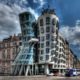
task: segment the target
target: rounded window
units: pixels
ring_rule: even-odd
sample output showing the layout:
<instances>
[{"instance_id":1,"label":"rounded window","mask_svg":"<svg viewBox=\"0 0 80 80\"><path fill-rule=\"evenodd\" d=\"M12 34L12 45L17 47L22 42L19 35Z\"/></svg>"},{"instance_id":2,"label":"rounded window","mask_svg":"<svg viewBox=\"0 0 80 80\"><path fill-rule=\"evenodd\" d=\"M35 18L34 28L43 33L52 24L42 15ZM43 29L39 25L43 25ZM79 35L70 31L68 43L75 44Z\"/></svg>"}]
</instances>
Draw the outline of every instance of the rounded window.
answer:
<instances>
[{"instance_id":1,"label":"rounded window","mask_svg":"<svg viewBox=\"0 0 80 80\"><path fill-rule=\"evenodd\" d=\"M55 25L56 25L57 21L54 17L52 20L52 24Z\"/></svg>"}]
</instances>

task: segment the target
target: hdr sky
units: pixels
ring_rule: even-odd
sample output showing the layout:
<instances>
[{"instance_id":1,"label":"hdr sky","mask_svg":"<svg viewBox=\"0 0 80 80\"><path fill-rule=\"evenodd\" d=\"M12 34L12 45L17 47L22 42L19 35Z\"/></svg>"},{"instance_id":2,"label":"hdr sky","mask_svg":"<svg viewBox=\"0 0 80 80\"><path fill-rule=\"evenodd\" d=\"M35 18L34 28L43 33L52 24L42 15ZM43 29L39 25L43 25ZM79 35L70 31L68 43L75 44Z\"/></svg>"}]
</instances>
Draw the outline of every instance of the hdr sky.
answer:
<instances>
[{"instance_id":1,"label":"hdr sky","mask_svg":"<svg viewBox=\"0 0 80 80\"><path fill-rule=\"evenodd\" d=\"M59 26L60 31L59 29L60 33L64 36L63 37L69 41L70 45L71 48L74 53L77 54L77 55L80 60L80 0L0 0L0 40L2 40L4 38L10 36L8 35L13 35L14 33L17 34L21 32L20 29L19 21L18 16L18 14L25 11L29 11L35 16L36 20L40 14L40 13L42 9L43 8L47 8L47 5L50 5L50 8L54 8L56 13L59 18L60 22L60 28Z\"/></svg>"}]
</instances>

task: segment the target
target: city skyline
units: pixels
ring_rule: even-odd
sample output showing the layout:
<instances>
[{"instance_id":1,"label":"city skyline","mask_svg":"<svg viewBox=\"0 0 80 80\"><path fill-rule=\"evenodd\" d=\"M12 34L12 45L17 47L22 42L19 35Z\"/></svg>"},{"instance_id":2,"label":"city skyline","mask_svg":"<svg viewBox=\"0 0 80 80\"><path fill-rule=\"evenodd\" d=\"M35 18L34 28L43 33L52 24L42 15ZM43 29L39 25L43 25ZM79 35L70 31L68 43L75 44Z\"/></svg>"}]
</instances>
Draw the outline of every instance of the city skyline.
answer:
<instances>
[{"instance_id":1,"label":"city skyline","mask_svg":"<svg viewBox=\"0 0 80 80\"><path fill-rule=\"evenodd\" d=\"M80 46L79 48L80 44L79 46L80 42L80 37L79 39L80 35L79 36L80 32L80 22L79 18L80 20L79 13L80 13L79 6L80 2L79 4L79 0L75 1L76 0L66 0L68 1L60 0L50 0L52 1L46 0L31 0L33 1L27 0L0 0L1 4L0 2L0 28L1 32L0 30L1 37L0 35L0 40L4 38L10 36L8 35L13 35L15 33L17 34L21 32L20 29L20 27L18 19L18 14L25 11L30 11L36 18L37 19L40 14L41 11L44 6L44 8L48 7L49 4L50 6L50 8L54 8L56 12L57 16L58 15L60 22L60 31L64 37L68 40L72 49L75 55L76 53L79 59L80 55Z\"/></svg>"}]
</instances>

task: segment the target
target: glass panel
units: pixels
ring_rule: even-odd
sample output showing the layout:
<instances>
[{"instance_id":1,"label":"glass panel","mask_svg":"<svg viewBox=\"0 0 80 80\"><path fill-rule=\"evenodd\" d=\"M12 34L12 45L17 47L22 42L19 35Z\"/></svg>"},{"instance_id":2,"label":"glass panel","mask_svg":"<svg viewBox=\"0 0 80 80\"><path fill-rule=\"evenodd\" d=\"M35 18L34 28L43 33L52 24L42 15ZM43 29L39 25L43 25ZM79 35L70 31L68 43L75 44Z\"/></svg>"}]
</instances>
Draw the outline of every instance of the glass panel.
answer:
<instances>
[{"instance_id":1,"label":"glass panel","mask_svg":"<svg viewBox=\"0 0 80 80\"><path fill-rule=\"evenodd\" d=\"M49 55L46 55L46 60L50 59L49 58Z\"/></svg>"},{"instance_id":2,"label":"glass panel","mask_svg":"<svg viewBox=\"0 0 80 80\"><path fill-rule=\"evenodd\" d=\"M46 28L46 32L50 32L50 26L49 26L47 27Z\"/></svg>"},{"instance_id":3,"label":"glass panel","mask_svg":"<svg viewBox=\"0 0 80 80\"><path fill-rule=\"evenodd\" d=\"M50 39L50 34L46 34L46 39Z\"/></svg>"},{"instance_id":4,"label":"glass panel","mask_svg":"<svg viewBox=\"0 0 80 80\"><path fill-rule=\"evenodd\" d=\"M46 48L46 53L49 53L49 48Z\"/></svg>"},{"instance_id":5,"label":"glass panel","mask_svg":"<svg viewBox=\"0 0 80 80\"><path fill-rule=\"evenodd\" d=\"M46 17L46 24L50 24L50 17Z\"/></svg>"},{"instance_id":6,"label":"glass panel","mask_svg":"<svg viewBox=\"0 0 80 80\"><path fill-rule=\"evenodd\" d=\"M26 59L30 59L31 55L27 55Z\"/></svg>"},{"instance_id":7,"label":"glass panel","mask_svg":"<svg viewBox=\"0 0 80 80\"><path fill-rule=\"evenodd\" d=\"M41 19L40 22L40 26L43 26L43 19Z\"/></svg>"},{"instance_id":8,"label":"glass panel","mask_svg":"<svg viewBox=\"0 0 80 80\"><path fill-rule=\"evenodd\" d=\"M50 44L50 42L48 40L46 43L46 46L49 46Z\"/></svg>"}]
</instances>

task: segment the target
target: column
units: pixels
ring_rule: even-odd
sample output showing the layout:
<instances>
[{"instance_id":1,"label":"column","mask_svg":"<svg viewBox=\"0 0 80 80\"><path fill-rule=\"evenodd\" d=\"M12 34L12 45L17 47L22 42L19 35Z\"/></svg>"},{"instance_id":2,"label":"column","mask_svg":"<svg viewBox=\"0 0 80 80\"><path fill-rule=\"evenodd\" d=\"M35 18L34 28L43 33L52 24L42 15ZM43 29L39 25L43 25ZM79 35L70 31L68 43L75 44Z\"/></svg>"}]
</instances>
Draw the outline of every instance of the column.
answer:
<instances>
[{"instance_id":1,"label":"column","mask_svg":"<svg viewBox=\"0 0 80 80\"><path fill-rule=\"evenodd\" d=\"M20 76L23 70L24 66L25 65L22 65L20 71L19 70L19 74Z\"/></svg>"},{"instance_id":2,"label":"column","mask_svg":"<svg viewBox=\"0 0 80 80\"><path fill-rule=\"evenodd\" d=\"M27 65L26 70L25 76L29 75L28 74L29 68L30 70L30 65Z\"/></svg>"},{"instance_id":3,"label":"column","mask_svg":"<svg viewBox=\"0 0 80 80\"><path fill-rule=\"evenodd\" d=\"M49 68L47 63L45 66L45 73L46 75L49 74Z\"/></svg>"}]
</instances>

